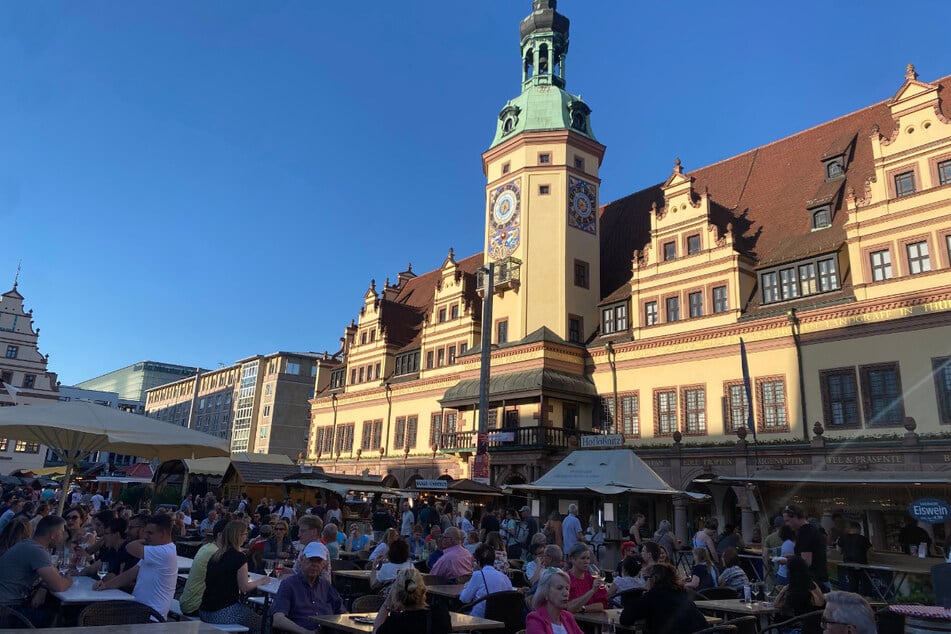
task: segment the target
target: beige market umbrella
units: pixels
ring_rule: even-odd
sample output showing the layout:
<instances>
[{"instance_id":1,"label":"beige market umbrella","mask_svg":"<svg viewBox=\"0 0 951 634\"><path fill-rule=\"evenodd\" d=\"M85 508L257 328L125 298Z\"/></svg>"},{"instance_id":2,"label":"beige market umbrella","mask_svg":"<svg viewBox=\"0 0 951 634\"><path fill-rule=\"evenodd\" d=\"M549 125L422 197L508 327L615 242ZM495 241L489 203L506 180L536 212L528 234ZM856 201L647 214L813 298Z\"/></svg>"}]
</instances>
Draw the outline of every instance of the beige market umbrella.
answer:
<instances>
[{"instance_id":1,"label":"beige market umbrella","mask_svg":"<svg viewBox=\"0 0 951 634\"><path fill-rule=\"evenodd\" d=\"M47 445L66 465L63 493L58 507L61 514L67 494L67 488L73 468L90 452L105 451L148 458L157 458L160 462L173 459L225 456L230 454L227 441L207 434L143 416L88 402L49 401L0 408L0 436Z\"/></svg>"}]
</instances>

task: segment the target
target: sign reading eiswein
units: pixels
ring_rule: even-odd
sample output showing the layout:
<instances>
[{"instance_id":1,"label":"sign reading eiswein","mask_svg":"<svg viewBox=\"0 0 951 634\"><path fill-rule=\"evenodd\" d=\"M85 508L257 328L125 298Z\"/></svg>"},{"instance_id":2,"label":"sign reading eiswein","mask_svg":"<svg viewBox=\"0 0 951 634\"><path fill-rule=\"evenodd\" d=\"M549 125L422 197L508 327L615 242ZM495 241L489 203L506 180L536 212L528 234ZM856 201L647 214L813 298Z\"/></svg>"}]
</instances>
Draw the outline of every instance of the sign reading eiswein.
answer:
<instances>
[{"instance_id":1,"label":"sign reading eiswein","mask_svg":"<svg viewBox=\"0 0 951 634\"><path fill-rule=\"evenodd\" d=\"M938 499L926 498L916 500L911 503L909 507L909 513L915 520L931 523L944 523L951 515L951 507L945 502Z\"/></svg>"}]
</instances>

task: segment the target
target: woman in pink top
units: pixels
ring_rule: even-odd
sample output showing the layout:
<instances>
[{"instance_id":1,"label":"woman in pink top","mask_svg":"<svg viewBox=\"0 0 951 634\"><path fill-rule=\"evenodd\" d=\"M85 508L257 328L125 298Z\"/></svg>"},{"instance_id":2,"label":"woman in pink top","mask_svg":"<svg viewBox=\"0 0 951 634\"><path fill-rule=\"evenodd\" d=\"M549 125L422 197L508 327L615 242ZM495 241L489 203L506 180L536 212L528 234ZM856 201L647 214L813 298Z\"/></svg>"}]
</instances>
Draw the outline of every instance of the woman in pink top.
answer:
<instances>
[{"instance_id":1,"label":"woman in pink top","mask_svg":"<svg viewBox=\"0 0 951 634\"><path fill-rule=\"evenodd\" d=\"M568 576L564 571L552 567L544 571L533 599L534 610L526 617L526 634L583 634L567 607L570 582Z\"/></svg>"},{"instance_id":2,"label":"woman in pink top","mask_svg":"<svg viewBox=\"0 0 951 634\"><path fill-rule=\"evenodd\" d=\"M568 609L573 612L585 612L602 611L607 608L608 600L607 590L602 582L597 578L590 574L591 554L589 547L582 542L577 542L571 548L568 553L569 568L568 572L570 583Z\"/></svg>"}]
</instances>

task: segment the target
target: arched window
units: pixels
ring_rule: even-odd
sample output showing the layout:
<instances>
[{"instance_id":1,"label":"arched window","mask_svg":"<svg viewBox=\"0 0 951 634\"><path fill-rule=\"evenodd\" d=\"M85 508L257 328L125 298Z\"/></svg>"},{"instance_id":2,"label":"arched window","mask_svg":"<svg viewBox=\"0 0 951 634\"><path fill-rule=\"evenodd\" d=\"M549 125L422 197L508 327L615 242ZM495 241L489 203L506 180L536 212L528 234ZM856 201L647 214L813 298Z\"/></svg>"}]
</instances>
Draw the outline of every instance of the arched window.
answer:
<instances>
[{"instance_id":1,"label":"arched window","mask_svg":"<svg viewBox=\"0 0 951 634\"><path fill-rule=\"evenodd\" d=\"M831 214L828 206L812 211L812 229L820 229L825 228L831 225Z\"/></svg>"},{"instance_id":2,"label":"arched window","mask_svg":"<svg viewBox=\"0 0 951 634\"><path fill-rule=\"evenodd\" d=\"M528 49L525 55L524 64L524 68L523 72L525 81L533 77L534 71L534 49Z\"/></svg>"}]
</instances>

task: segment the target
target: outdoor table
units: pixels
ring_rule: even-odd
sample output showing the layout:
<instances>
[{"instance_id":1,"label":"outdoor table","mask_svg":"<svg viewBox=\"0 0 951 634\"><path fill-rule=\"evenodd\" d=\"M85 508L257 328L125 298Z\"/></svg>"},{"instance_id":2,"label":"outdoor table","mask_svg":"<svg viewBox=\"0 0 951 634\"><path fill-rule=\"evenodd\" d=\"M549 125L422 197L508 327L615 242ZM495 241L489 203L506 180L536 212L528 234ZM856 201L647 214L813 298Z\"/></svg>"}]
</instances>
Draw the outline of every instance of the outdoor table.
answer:
<instances>
[{"instance_id":1,"label":"outdoor table","mask_svg":"<svg viewBox=\"0 0 951 634\"><path fill-rule=\"evenodd\" d=\"M358 557L358 552L354 551L340 550L338 554L339 559L354 559Z\"/></svg>"},{"instance_id":2,"label":"outdoor table","mask_svg":"<svg viewBox=\"0 0 951 634\"><path fill-rule=\"evenodd\" d=\"M602 611L595 612L575 613L573 615L576 621L581 622L589 623L595 626L596 631L600 632L608 624L610 619L614 622L616 629L629 632L644 630L644 622L640 621L628 626L622 626L619 621L622 610L613 608ZM715 625L723 621L721 618L705 615L708 626Z\"/></svg>"},{"instance_id":3,"label":"outdoor table","mask_svg":"<svg viewBox=\"0 0 951 634\"><path fill-rule=\"evenodd\" d=\"M186 572L190 571L193 564L193 559L187 557L177 556L178 564L178 570L181 572Z\"/></svg>"},{"instance_id":4,"label":"outdoor table","mask_svg":"<svg viewBox=\"0 0 951 634\"><path fill-rule=\"evenodd\" d=\"M350 617L363 617L369 619L376 619L377 612L346 614L334 615L318 615L310 618L323 627L333 629L352 634L371 634L373 627L371 623L358 623ZM462 632L491 630L505 628L505 624L501 622L458 613L450 612L452 632Z\"/></svg>"},{"instance_id":5,"label":"outdoor table","mask_svg":"<svg viewBox=\"0 0 951 634\"><path fill-rule=\"evenodd\" d=\"M889 598L897 597L899 589L908 575L930 575L930 563L934 560L922 560L928 562L927 568L917 563L916 558L908 558L913 561L903 565L887 564L869 564L847 563L839 561L835 562L839 567L861 571L881 601L888 602ZM877 578L880 583L875 583ZM890 581L886 581L890 577Z\"/></svg>"},{"instance_id":6,"label":"outdoor table","mask_svg":"<svg viewBox=\"0 0 951 634\"><path fill-rule=\"evenodd\" d=\"M220 630L209 624L199 621L170 621L172 622L141 624L98 626L68 627L55 629L56 634L222 634Z\"/></svg>"},{"instance_id":7,"label":"outdoor table","mask_svg":"<svg viewBox=\"0 0 951 634\"><path fill-rule=\"evenodd\" d=\"M98 579L81 576L75 576L71 587L65 591L57 592L52 592L52 595L59 599L63 605L68 605L100 602L105 601L134 601L135 599L132 595L118 589L111 589L96 591L91 588Z\"/></svg>"},{"instance_id":8,"label":"outdoor table","mask_svg":"<svg viewBox=\"0 0 951 634\"><path fill-rule=\"evenodd\" d=\"M370 581L372 571L366 570L333 570L332 574L336 576L349 578L352 579Z\"/></svg>"},{"instance_id":9,"label":"outdoor table","mask_svg":"<svg viewBox=\"0 0 951 634\"><path fill-rule=\"evenodd\" d=\"M757 617L760 624L761 629L767 625L771 617L779 611L772 603L755 601L748 604L742 599L722 599L720 600L702 600L694 602L695 606L702 611L706 611L723 614L728 619L730 614L742 616L752 615Z\"/></svg>"},{"instance_id":10,"label":"outdoor table","mask_svg":"<svg viewBox=\"0 0 951 634\"><path fill-rule=\"evenodd\" d=\"M905 632L916 634L920 632L924 633L941 632L951 631L951 610L938 606L910 605L889 605L888 611L905 616Z\"/></svg>"},{"instance_id":11,"label":"outdoor table","mask_svg":"<svg viewBox=\"0 0 951 634\"><path fill-rule=\"evenodd\" d=\"M426 587L427 594L430 594L451 599L459 599L462 591L465 587L465 584L447 584L443 585L432 585Z\"/></svg>"}]
</instances>

